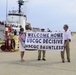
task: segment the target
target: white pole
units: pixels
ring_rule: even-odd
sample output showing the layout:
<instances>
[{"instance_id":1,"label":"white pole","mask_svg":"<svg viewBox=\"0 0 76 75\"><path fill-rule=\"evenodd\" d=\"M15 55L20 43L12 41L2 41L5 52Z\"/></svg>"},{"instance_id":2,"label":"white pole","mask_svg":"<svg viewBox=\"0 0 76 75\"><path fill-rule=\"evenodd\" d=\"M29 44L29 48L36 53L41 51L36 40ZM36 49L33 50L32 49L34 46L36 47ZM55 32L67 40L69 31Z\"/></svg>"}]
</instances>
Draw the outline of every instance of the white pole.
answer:
<instances>
[{"instance_id":1,"label":"white pole","mask_svg":"<svg viewBox=\"0 0 76 75\"><path fill-rule=\"evenodd\" d=\"M6 0L6 25L7 23L7 18L8 6L8 0Z\"/></svg>"}]
</instances>

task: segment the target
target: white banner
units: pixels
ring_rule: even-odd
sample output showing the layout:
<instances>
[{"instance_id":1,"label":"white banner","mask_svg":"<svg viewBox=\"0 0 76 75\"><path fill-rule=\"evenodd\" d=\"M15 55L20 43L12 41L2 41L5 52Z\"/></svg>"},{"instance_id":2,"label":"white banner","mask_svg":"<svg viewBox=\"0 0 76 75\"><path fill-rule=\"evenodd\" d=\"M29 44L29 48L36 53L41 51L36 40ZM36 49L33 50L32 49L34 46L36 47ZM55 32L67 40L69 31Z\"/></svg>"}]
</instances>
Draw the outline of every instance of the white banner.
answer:
<instances>
[{"instance_id":1,"label":"white banner","mask_svg":"<svg viewBox=\"0 0 76 75\"><path fill-rule=\"evenodd\" d=\"M62 32L27 32L26 35L26 39L25 43L26 45L26 49L31 49L44 50L56 50L63 51L64 49L63 44L64 46L64 36Z\"/></svg>"}]
</instances>

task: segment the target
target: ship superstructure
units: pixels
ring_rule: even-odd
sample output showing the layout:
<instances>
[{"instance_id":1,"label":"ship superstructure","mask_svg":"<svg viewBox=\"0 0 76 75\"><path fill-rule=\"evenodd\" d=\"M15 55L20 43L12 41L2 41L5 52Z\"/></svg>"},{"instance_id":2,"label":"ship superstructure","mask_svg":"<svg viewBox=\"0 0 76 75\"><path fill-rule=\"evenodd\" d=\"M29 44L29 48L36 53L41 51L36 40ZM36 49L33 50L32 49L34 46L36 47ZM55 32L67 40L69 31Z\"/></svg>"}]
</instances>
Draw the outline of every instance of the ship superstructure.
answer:
<instances>
[{"instance_id":1,"label":"ship superstructure","mask_svg":"<svg viewBox=\"0 0 76 75\"><path fill-rule=\"evenodd\" d=\"M23 0L18 0L19 9L18 10L14 10L10 11L9 12L7 16L6 21L7 24L12 26L12 30L14 31L15 30L19 31L21 25L24 29L25 31L26 19L26 15L23 14L21 10L21 6L25 3L24 2Z\"/></svg>"}]
</instances>

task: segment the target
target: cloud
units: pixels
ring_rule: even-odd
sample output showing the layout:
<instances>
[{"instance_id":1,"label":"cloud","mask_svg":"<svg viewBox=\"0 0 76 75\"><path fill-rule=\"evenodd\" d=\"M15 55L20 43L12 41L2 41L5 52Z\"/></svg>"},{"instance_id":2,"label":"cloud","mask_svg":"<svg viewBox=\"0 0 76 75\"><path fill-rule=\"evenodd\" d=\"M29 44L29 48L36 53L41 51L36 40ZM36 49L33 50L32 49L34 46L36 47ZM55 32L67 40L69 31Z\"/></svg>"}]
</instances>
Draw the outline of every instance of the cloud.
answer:
<instances>
[{"instance_id":1,"label":"cloud","mask_svg":"<svg viewBox=\"0 0 76 75\"><path fill-rule=\"evenodd\" d=\"M30 1L26 3L26 1L23 7L22 8L24 9L22 9L27 16L28 21L31 22L32 26L38 27L42 28L40 27L45 27L45 28L49 27L51 29L55 31L55 30L59 30L62 29L63 25L66 23L70 26L71 30L76 30L75 28L76 28L75 24L76 26L76 15L75 17L76 13L76 0L28 0ZM3 10L1 11L0 12L1 13L0 17L1 17L0 19L3 19L4 16L1 15L4 15L5 15L6 9L6 2L5 0L1 0L0 5L0 10ZM18 10L17 0L8 0L8 11L13 9L13 7ZM2 7L4 8L1 8Z\"/></svg>"}]
</instances>

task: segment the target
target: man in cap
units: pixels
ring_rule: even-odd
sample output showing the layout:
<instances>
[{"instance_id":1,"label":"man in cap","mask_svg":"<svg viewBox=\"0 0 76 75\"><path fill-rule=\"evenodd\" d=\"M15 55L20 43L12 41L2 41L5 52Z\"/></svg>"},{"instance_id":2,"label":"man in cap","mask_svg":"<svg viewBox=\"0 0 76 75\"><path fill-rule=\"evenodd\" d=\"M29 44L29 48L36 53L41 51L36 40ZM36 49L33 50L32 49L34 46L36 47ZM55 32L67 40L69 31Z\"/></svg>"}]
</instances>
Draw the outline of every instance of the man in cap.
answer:
<instances>
[{"instance_id":1,"label":"man in cap","mask_svg":"<svg viewBox=\"0 0 76 75\"><path fill-rule=\"evenodd\" d=\"M42 60L46 61L45 56L46 51L44 50L38 50L38 61L41 60L41 53L43 53L43 55ZM41 32L45 32L44 26L41 30Z\"/></svg>"}]
</instances>

